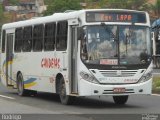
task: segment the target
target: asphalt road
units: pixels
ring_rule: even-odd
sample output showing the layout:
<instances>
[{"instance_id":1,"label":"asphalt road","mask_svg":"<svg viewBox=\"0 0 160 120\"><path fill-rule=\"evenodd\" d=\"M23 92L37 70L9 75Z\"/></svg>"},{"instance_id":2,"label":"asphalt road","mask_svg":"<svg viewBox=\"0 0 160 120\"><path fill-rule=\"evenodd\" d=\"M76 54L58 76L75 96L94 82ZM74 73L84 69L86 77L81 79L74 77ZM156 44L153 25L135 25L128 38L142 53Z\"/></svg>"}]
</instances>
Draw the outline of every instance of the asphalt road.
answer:
<instances>
[{"instance_id":1,"label":"asphalt road","mask_svg":"<svg viewBox=\"0 0 160 120\"><path fill-rule=\"evenodd\" d=\"M4 120L5 115L11 114L14 115L21 115L21 120L55 120L140 120L144 117L148 118L150 117L154 117L155 119L153 120L160 120L160 95L142 96L135 96L137 95L130 96L128 102L124 105L115 105L111 96L95 97L86 97L76 98L75 102L73 105L67 106L61 104L58 96L54 94L46 93L40 93L36 96L25 97L21 97L17 95L17 90L15 90L9 89L0 84L0 120L2 119ZM160 70L154 70L155 75L159 75L160 71ZM144 119L142 120L147 120L148 119Z\"/></svg>"},{"instance_id":2,"label":"asphalt road","mask_svg":"<svg viewBox=\"0 0 160 120\"><path fill-rule=\"evenodd\" d=\"M112 97L108 97L104 96L99 98L100 97L93 97L77 98L74 104L69 106L62 105L59 100L59 97L56 95L48 93L38 93L38 96L22 97L18 96L16 90L10 90L4 87L0 84L0 114L23 114L23 120L33 119L34 120L39 119L39 120L43 119L50 120L50 118L54 118L54 120L59 120L63 119L68 120L107 120L104 118L109 118L112 120L119 120L120 117L124 120L128 120L128 118L130 118L129 120L142 120L142 116L145 114L151 114L158 115L158 120L160 119L160 95L142 96L138 96L134 95L130 97L126 105L115 105L112 99ZM30 115L25 115L27 114L32 114Z\"/></svg>"}]
</instances>

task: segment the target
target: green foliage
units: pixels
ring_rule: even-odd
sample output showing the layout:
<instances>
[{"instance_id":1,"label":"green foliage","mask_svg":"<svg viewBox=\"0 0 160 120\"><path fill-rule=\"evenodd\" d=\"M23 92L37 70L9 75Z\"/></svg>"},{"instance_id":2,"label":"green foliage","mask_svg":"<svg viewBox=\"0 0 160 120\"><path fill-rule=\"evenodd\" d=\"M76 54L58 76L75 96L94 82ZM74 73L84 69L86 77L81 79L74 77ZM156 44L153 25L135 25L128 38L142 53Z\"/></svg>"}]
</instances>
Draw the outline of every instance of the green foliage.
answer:
<instances>
[{"instance_id":1,"label":"green foliage","mask_svg":"<svg viewBox=\"0 0 160 120\"><path fill-rule=\"evenodd\" d=\"M46 15L50 15L56 12L63 12L67 10L77 10L81 9L80 3L79 0L54 0L48 5L47 10L44 14ZM49 3L49 0L48 1Z\"/></svg>"},{"instance_id":2,"label":"green foliage","mask_svg":"<svg viewBox=\"0 0 160 120\"><path fill-rule=\"evenodd\" d=\"M3 6L4 5L0 4L0 26L1 26L5 23L10 22L12 18L11 14L8 12L4 12L3 10Z\"/></svg>"},{"instance_id":3,"label":"green foliage","mask_svg":"<svg viewBox=\"0 0 160 120\"><path fill-rule=\"evenodd\" d=\"M55 1L53 0L44 0L44 4L49 5L53 2Z\"/></svg>"},{"instance_id":4,"label":"green foliage","mask_svg":"<svg viewBox=\"0 0 160 120\"><path fill-rule=\"evenodd\" d=\"M144 10L143 9L145 8L143 6L147 7L146 6L147 0L126 0L128 1L124 0L107 0L108 2L106 3L109 3L105 6L111 8L127 9Z\"/></svg>"},{"instance_id":5,"label":"green foliage","mask_svg":"<svg viewBox=\"0 0 160 120\"><path fill-rule=\"evenodd\" d=\"M153 81L155 82L153 82L155 87L158 88L160 88L160 77L154 77Z\"/></svg>"},{"instance_id":6,"label":"green foliage","mask_svg":"<svg viewBox=\"0 0 160 120\"><path fill-rule=\"evenodd\" d=\"M85 0L85 1L87 4L87 8L103 8L118 9L127 9L142 10L148 10L149 5L147 4L147 0L98 0L100 1L96 0L98 1L94 0Z\"/></svg>"},{"instance_id":7,"label":"green foliage","mask_svg":"<svg viewBox=\"0 0 160 120\"><path fill-rule=\"evenodd\" d=\"M153 92L156 93L160 93L160 77L154 77L153 79L153 83L152 88L153 86Z\"/></svg>"},{"instance_id":8,"label":"green foliage","mask_svg":"<svg viewBox=\"0 0 160 120\"><path fill-rule=\"evenodd\" d=\"M107 0L98 0L100 1L94 0L85 0L85 1L87 4L87 8L90 9L103 8L104 8L106 3L107 3Z\"/></svg>"},{"instance_id":9,"label":"green foliage","mask_svg":"<svg viewBox=\"0 0 160 120\"><path fill-rule=\"evenodd\" d=\"M0 22L3 18L3 7L1 3L0 6Z\"/></svg>"},{"instance_id":10,"label":"green foliage","mask_svg":"<svg viewBox=\"0 0 160 120\"><path fill-rule=\"evenodd\" d=\"M19 0L9 0L9 3L12 5L17 5L19 2Z\"/></svg>"},{"instance_id":11,"label":"green foliage","mask_svg":"<svg viewBox=\"0 0 160 120\"><path fill-rule=\"evenodd\" d=\"M154 11L155 14L159 19L160 15L160 0L157 0L155 5L152 5L150 6L153 11Z\"/></svg>"}]
</instances>

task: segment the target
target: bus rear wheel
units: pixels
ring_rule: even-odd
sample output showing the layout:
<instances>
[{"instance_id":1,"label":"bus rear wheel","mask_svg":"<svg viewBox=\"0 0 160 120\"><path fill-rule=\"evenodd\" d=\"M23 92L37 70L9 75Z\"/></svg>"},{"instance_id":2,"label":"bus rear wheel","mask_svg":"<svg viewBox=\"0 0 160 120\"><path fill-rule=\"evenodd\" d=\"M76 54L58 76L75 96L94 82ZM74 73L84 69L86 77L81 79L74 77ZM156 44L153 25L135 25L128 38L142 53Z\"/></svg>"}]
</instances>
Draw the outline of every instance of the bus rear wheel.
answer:
<instances>
[{"instance_id":1,"label":"bus rear wheel","mask_svg":"<svg viewBox=\"0 0 160 120\"><path fill-rule=\"evenodd\" d=\"M31 95L36 96L37 95L37 91L32 90L28 90L24 89L24 82L22 74L20 74L22 73L18 74L17 80L18 94L20 96L27 96Z\"/></svg>"},{"instance_id":2,"label":"bus rear wheel","mask_svg":"<svg viewBox=\"0 0 160 120\"><path fill-rule=\"evenodd\" d=\"M64 79L63 78L60 80L59 89L59 94L60 100L62 104L67 105L73 104L73 102L75 97L67 95L66 92L66 87Z\"/></svg>"},{"instance_id":3,"label":"bus rear wheel","mask_svg":"<svg viewBox=\"0 0 160 120\"><path fill-rule=\"evenodd\" d=\"M128 99L128 98L127 94L126 96L113 96L113 101L114 99L115 104L121 104L122 105L126 103Z\"/></svg>"},{"instance_id":4,"label":"bus rear wheel","mask_svg":"<svg viewBox=\"0 0 160 120\"><path fill-rule=\"evenodd\" d=\"M27 90L24 89L24 83L22 74L20 74L22 73L18 74L17 81L18 95L20 96L24 96L28 95L27 92L28 94Z\"/></svg>"}]
</instances>

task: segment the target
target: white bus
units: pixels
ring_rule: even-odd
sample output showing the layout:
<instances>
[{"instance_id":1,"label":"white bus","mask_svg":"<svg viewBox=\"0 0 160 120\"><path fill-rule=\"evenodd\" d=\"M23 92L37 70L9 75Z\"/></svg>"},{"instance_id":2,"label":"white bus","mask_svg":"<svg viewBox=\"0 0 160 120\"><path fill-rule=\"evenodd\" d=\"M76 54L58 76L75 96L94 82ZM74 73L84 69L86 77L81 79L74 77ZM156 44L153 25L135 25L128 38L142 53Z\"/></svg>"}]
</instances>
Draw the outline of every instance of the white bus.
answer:
<instances>
[{"instance_id":1,"label":"white bus","mask_svg":"<svg viewBox=\"0 0 160 120\"><path fill-rule=\"evenodd\" d=\"M56 13L50 16L42 17L34 19L12 23L6 24L2 26L1 51L1 81L5 86L9 86L18 89L18 94L21 96L32 94L36 94L38 91L55 93L59 94L60 98L62 104L71 104L74 100L75 97L86 96L113 96L113 99L116 104L124 104L128 101L128 96L133 94L144 95L151 94L152 84L152 66L150 22L148 13L140 11L117 9L95 9L91 10L86 10L72 11L64 13Z\"/></svg>"}]
</instances>

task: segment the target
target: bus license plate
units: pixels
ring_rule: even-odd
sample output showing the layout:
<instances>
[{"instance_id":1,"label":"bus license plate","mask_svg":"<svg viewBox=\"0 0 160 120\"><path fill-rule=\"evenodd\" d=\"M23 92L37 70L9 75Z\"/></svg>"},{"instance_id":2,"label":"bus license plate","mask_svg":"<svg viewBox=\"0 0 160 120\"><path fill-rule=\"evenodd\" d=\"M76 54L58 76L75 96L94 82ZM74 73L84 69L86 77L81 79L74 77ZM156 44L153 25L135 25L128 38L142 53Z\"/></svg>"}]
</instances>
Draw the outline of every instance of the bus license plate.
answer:
<instances>
[{"instance_id":1,"label":"bus license plate","mask_svg":"<svg viewBox=\"0 0 160 120\"><path fill-rule=\"evenodd\" d=\"M125 88L115 88L114 87L113 92L118 93L124 93L125 92Z\"/></svg>"}]
</instances>

